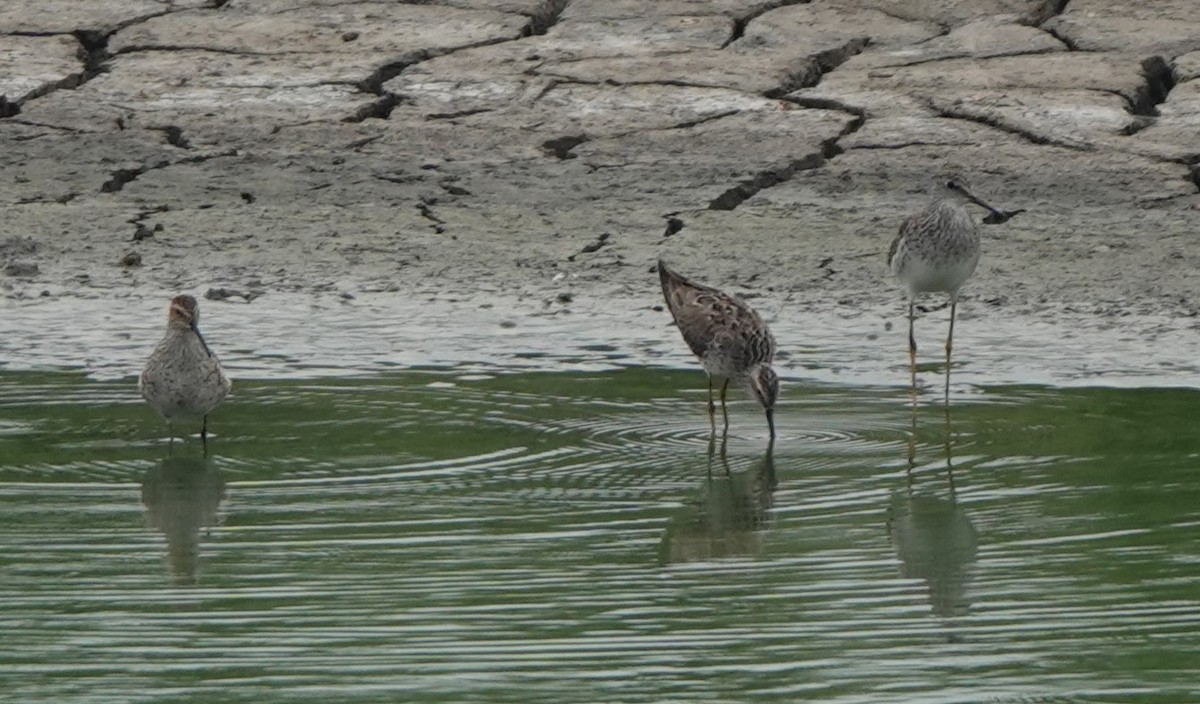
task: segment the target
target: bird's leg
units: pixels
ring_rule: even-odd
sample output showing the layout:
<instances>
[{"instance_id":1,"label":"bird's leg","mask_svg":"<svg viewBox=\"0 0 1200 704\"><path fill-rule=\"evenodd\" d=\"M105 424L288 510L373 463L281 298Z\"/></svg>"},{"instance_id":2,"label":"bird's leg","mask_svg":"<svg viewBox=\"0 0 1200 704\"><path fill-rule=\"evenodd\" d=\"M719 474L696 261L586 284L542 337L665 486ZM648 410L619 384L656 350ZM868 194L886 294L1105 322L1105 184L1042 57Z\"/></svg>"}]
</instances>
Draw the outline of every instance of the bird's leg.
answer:
<instances>
[{"instance_id":1,"label":"bird's leg","mask_svg":"<svg viewBox=\"0 0 1200 704\"><path fill-rule=\"evenodd\" d=\"M952 298L950 310L950 321L948 334L945 347L946 357L945 386L945 397L948 404L949 389L951 369L952 342L956 311L956 298Z\"/></svg>"},{"instance_id":2,"label":"bird's leg","mask_svg":"<svg viewBox=\"0 0 1200 704\"><path fill-rule=\"evenodd\" d=\"M207 415L205 415L202 420L201 439L204 452L204 456L207 456Z\"/></svg>"},{"instance_id":3,"label":"bird's leg","mask_svg":"<svg viewBox=\"0 0 1200 704\"><path fill-rule=\"evenodd\" d=\"M723 416L723 426L726 434L728 430L728 417L726 403L727 390L729 383L729 379L726 378L722 386L720 397Z\"/></svg>"},{"instance_id":4,"label":"bird's leg","mask_svg":"<svg viewBox=\"0 0 1200 704\"><path fill-rule=\"evenodd\" d=\"M914 392L911 405L911 427L907 443L907 453L906 457L907 461L906 478L909 491L911 492L912 486L912 472L916 465L916 442L918 423L918 419L916 397Z\"/></svg>"},{"instance_id":5,"label":"bird's leg","mask_svg":"<svg viewBox=\"0 0 1200 704\"><path fill-rule=\"evenodd\" d=\"M950 409L948 395L945 405L945 431L944 435L945 441L945 453L948 483L952 500L955 495L955 486L953 473L952 454L952 439Z\"/></svg>"},{"instance_id":6,"label":"bird's leg","mask_svg":"<svg viewBox=\"0 0 1200 704\"><path fill-rule=\"evenodd\" d=\"M710 421L710 428L715 435L715 406L713 394L712 376L708 376L708 413Z\"/></svg>"},{"instance_id":7,"label":"bird's leg","mask_svg":"<svg viewBox=\"0 0 1200 704\"><path fill-rule=\"evenodd\" d=\"M909 326L909 339L910 373L912 390L915 400L916 390L916 359L917 347L914 333L915 303L914 299L910 297L908 314Z\"/></svg>"}]
</instances>

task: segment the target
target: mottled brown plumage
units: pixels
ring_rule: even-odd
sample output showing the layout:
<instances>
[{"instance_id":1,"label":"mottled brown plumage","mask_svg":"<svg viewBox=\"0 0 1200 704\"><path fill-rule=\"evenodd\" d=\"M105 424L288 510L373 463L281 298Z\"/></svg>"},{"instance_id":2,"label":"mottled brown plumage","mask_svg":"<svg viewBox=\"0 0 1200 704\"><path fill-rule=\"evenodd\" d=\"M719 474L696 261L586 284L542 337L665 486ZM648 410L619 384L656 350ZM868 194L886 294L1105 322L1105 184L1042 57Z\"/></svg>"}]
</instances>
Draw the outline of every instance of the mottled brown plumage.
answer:
<instances>
[{"instance_id":1,"label":"mottled brown plumage","mask_svg":"<svg viewBox=\"0 0 1200 704\"><path fill-rule=\"evenodd\" d=\"M771 366L776 349L776 342L763 319L744 302L715 288L694 282L672 270L660 259L658 267L664 298L685 341L698 358L709 377L709 405L710 419L714 417L715 407L712 398L712 384L714 380L722 380L721 400L724 413L726 389L730 381L744 384L766 409L772 437L774 437L773 409L778 393L778 379Z\"/></svg>"}]
</instances>

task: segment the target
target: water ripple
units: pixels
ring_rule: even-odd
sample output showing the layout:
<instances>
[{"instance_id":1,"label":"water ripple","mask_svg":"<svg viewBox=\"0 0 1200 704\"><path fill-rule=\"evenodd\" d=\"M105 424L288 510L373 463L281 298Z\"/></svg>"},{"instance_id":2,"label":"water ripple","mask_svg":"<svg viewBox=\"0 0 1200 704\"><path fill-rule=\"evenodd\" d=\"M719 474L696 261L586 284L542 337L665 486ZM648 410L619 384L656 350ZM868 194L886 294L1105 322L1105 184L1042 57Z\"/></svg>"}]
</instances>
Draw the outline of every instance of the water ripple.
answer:
<instances>
[{"instance_id":1,"label":"water ripple","mask_svg":"<svg viewBox=\"0 0 1200 704\"><path fill-rule=\"evenodd\" d=\"M780 438L768 447L761 410L743 399L731 405L731 435L712 439L694 374L627 369L611 373L504 375L426 371L366 379L244 383L215 417L209 457L201 457L196 438L177 440L169 455L156 419L129 398L128 382L91 382L79 377L7 377L1 385L0 549L6 557L0 588L1 667L16 701L90 701L254 699L269 701L796 701L1189 701L1200 697L1192 654L1199 646L1197 486L1192 475L1196 431L1179 423L1167 434L1122 392L989 392L952 410L921 406L915 430L903 394L823 388L798 389L779 409ZM1151 400L1171 418L1186 419L1195 397L1162 395Z\"/></svg>"}]
</instances>

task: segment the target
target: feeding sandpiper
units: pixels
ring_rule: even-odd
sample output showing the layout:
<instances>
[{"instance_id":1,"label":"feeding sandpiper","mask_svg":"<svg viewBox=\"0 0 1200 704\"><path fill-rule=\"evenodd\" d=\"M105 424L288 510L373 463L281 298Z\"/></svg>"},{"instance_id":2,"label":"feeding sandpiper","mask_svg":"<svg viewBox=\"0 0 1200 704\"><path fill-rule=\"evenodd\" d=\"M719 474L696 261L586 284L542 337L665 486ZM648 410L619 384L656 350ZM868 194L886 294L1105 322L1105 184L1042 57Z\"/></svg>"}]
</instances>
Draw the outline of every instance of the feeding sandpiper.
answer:
<instances>
[{"instance_id":1,"label":"feeding sandpiper","mask_svg":"<svg viewBox=\"0 0 1200 704\"><path fill-rule=\"evenodd\" d=\"M743 301L720 290L693 282L673 271L660 259L657 266L665 299L683 338L699 359L708 377L710 423L715 431L715 406L712 393L714 380L721 380L721 402L724 422L727 429L726 391L731 380L745 385L765 410L771 438L775 437L773 413L779 390L778 378L771 365L776 351L776 343L765 322Z\"/></svg>"}]
</instances>

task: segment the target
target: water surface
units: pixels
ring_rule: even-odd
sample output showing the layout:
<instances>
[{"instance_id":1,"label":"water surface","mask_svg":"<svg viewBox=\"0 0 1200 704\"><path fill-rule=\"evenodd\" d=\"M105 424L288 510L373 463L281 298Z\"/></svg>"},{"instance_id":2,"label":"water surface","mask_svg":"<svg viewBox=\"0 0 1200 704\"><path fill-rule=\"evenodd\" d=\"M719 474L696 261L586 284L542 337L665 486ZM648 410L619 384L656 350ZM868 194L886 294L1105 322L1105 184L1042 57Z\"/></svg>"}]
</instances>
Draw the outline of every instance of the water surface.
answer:
<instances>
[{"instance_id":1,"label":"water surface","mask_svg":"<svg viewBox=\"0 0 1200 704\"><path fill-rule=\"evenodd\" d=\"M0 672L11 701L243 701L648 702L683 701L966 702L970 701L1177 702L1200 700L1200 430L1194 422L1200 391L985 387L955 398L949 418L935 395L923 399L914 422L905 390L788 384L773 447L761 413L747 400L734 402L727 440L709 436L700 373L633 368L571 373L412 371L365 378L237 381L234 396L214 417L208 458L194 438L171 445L128 379L96 381L79 372L6 372L0 378Z\"/></svg>"}]
</instances>

